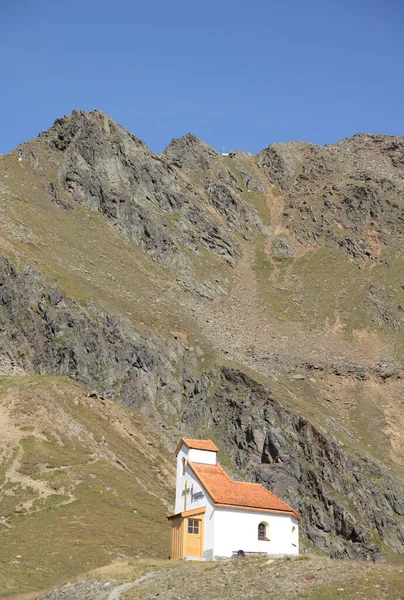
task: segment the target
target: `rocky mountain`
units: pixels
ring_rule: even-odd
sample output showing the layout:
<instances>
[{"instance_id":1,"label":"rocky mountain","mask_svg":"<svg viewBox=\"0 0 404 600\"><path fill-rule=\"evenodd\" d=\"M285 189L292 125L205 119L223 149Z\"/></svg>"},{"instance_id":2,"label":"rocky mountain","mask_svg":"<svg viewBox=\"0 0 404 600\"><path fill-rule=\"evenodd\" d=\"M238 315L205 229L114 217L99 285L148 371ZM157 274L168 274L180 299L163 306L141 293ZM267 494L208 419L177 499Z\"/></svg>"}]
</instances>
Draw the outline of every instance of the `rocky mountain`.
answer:
<instances>
[{"instance_id":1,"label":"rocky mountain","mask_svg":"<svg viewBox=\"0 0 404 600\"><path fill-rule=\"evenodd\" d=\"M51 531L54 505L62 519L70 519L82 477L91 482L91 457L77 469L71 424L77 398L80 405L88 390L103 399L87 409L83 442L86 453L104 461L103 484L117 499L121 493L116 477L117 463L129 464L135 437L137 451L147 455L148 440L161 440L149 458L150 470L164 473L156 505L161 516L173 501L173 450L179 435L212 437L222 450L221 460L235 477L261 482L303 514L302 546L334 557L370 560L392 559L404 554L404 409L404 256L404 138L364 134L324 147L299 142L271 145L255 156L237 150L224 157L190 134L173 142L159 156L102 112L74 112L22 147L22 161L15 150L0 161L0 305L0 370L3 376L0 406L10 425L0 447L5 461L0 473L0 534L16 552L23 539L26 553L32 556L36 540L25 533L39 518L44 531ZM125 473L129 494L148 494L145 507L154 503L153 477L141 478L137 460ZM70 573L107 563L112 557L82 547ZM0 549L0 560L7 569L8 591L20 589L11 554ZM52 506L43 491L48 484L48 465L59 470ZM163 540L150 553L166 556L167 528L160 516L155 525ZM57 459L32 461L32 448L47 448L50 443ZM114 516L117 532L127 528L128 513L109 513L111 501L99 508ZM103 437L120 435L113 458L101 452ZM60 386L66 386L68 419L60 416ZM41 580L32 578L33 589L57 579L48 571ZM148 552L141 543L124 546L123 553ZM131 437L116 424L135 418ZM144 521L135 519L130 527L141 540ZM37 486L23 479L25 461ZM62 557L63 573L69 577L69 561ZM41 426L46 396L46 430ZM104 402L111 417L103 420ZM118 542L110 550L119 557ZM10 398L25 398L14 405Z\"/></svg>"}]
</instances>

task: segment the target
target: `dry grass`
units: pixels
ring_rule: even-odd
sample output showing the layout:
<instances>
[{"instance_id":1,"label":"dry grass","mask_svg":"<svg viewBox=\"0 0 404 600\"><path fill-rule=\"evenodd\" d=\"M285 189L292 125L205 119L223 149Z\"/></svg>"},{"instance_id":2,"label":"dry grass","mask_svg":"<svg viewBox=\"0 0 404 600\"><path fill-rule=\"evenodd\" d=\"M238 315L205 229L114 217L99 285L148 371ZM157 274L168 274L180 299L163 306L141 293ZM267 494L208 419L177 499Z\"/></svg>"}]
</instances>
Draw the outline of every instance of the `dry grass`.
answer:
<instances>
[{"instance_id":1,"label":"dry grass","mask_svg":"<svg viewBox=\"0 0 404 600\"><path fill-rule=\"evenodd\" d=\"M8 425L10 443L1 447L3 459L0 471L0 523L0 593L24 592L43 589L64 579L125 556L169 556L169 530L165 520L174 479L171 457L167 457L146 420L111 401L88 398L80 386L65 378L49 377L0 378L0 416ZM17 449L21 452L18 469L14 469ZM40 493L43 488L50 493Z\"/></svg>"}]
</instances>

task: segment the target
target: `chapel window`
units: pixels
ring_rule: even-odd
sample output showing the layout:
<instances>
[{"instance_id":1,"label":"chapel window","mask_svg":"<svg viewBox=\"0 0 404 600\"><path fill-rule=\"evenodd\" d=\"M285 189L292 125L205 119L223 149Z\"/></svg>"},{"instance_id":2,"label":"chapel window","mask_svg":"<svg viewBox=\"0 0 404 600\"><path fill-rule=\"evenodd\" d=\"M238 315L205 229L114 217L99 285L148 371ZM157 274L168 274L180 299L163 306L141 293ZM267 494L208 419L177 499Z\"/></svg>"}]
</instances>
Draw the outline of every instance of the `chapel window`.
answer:
<instances>
[{"instance_id":1,"label":"chapel window","mask_svg":"<svg viewBox=\"0 0 404 600\"><path fill-rule=\"evenodd\" d=\"M186 467L186 460L184 456L182 459L182 475L185 475Z\"/></svg>"},{"instance_id":2,"label":"chapel window","mask_svg":"<svg viewBox=\"0 0 404 600\"><path fill-rule=\"evenodd\" d=\"M193 519L188 519L188 533L195 534L199 534L199 520Z\"/></svg>"},{"instance_id":3,"label":"chapel window","mask_svg":"<svg viewBox=\"0 0 404 600\"><path fill-rule=\"evenodd\" d=\"M261 522L258 526L258 539L261 540L268 540L268 524L263 522Z\"/></svg>"},{"instance_id":4,"label":"chapel window","mask_svg":"<svg viewBox=\"0 0 404 600\"><path fill-rule=\"evenodd\" d=\"M297 547L298 538L298 534L296 526L293 526L292 529L292 545L296 547Z\"/></svg>"}]
</instances>

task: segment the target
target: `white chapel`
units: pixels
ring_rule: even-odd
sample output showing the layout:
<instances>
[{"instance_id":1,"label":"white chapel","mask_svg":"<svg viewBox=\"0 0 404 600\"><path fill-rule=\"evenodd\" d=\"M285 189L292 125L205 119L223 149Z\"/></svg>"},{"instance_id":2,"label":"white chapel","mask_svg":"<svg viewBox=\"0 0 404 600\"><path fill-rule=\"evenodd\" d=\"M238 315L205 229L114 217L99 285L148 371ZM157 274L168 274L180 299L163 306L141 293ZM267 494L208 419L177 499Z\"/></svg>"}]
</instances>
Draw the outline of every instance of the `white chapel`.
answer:
<instances>
[{"instance_id":1,"label":"white chapel","mask_svg":"<svg viewBox=\"0 0 404 600\"><path fill-rule=\"evenodd\" d=\"M171 526L171 559L195 558L205 560L214 560L218 558L231 557L242 551L246 554L290 555L299 553L299 538L298 529L301 515L261 485L247 482L239 482L232 480L217 461L218 447L210 440L197 440L182 438L176 448L177 462L176 494L174 514L168 516Z\"/></svg>"}]
</instances>

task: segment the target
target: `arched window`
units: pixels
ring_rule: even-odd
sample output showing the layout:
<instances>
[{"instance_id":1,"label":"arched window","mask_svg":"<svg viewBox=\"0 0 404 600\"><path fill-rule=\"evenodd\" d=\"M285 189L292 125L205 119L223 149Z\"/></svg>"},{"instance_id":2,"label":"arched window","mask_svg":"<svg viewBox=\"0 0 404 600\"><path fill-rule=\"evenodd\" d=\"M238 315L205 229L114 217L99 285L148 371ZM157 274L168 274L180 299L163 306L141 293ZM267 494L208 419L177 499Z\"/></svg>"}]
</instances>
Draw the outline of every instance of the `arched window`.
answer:
<instances>
[{"instance_id":1,"label":"arched window","mask_svg":"<svg viewBox=\"0 0 404 600\"><path fill-rule=\"evenodd\" d=\"M185 475L186 467L186 459L184 456L182 459L182 475Z\"/></svg>"},{"instance_id":2,"label":"arched window","mask_svg":"<svg viewBox=\"0 0 404 600\"><path fill-rule=\"evenodd\" d=\"M267 523L263 522L260 522L258 526L258 538L259 540L268 541L269 539L269 527Z\"/></svg>"}]
</instances>

